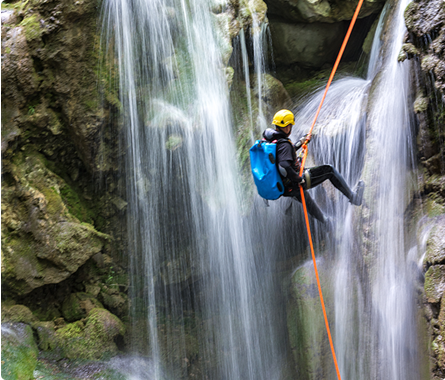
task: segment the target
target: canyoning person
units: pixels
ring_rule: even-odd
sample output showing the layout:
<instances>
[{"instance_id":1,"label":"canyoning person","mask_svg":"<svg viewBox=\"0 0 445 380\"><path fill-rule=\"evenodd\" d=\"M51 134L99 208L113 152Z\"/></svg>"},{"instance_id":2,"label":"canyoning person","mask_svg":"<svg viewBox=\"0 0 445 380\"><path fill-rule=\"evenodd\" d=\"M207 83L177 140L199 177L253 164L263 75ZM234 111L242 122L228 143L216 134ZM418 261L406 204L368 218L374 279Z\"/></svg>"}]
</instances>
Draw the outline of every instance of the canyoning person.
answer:
<instances>
[{"instance_id":1,"label":"canyoning person","mask_svg":"<svg viewBox=\"0 0 445 380\"><path fill-rule=\"evenodd\" d=\"M340 191L347 197L350 203L357 206L361 206L364 189L364 182L360 180L356 186L355 191L351 190L344 179L340 174L333 166L326 164L309 168L305 168L302 176L299 175L300 169L301 159L297 156L297 152L308 138L306 136L300 139L297 143L293 144L289 138L292 128L295 123L294 115L290 110L283 109L274 114L272 124L276 129L268 128L263 132L263 137L268 141L277 141L276 154L276 161L284 187L284 192L282 196L292 197L301 202L301 198L299 186L306 190L313 188L328 180ZM320 221L325 223L329 220L320 209L310 196L309 194L305 193L305 197L307 208L310 214Z\"/></svg>"}]
</instances>

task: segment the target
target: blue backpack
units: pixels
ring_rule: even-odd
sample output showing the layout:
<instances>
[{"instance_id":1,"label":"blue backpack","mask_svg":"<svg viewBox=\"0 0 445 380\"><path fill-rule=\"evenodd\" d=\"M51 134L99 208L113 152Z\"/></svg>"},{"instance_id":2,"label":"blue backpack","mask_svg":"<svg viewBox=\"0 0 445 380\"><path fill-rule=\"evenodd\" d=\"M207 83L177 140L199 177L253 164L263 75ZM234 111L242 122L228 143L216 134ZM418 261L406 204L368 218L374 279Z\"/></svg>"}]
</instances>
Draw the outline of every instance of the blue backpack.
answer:
<instances>
[{"instance_id":1,"label":"blue backpack","mask_svg":"<svg viewBox=\"0 0 445 380\"><path fill-rule=\"evenodd\" d=\"M284 192L284 187L276 162L276 156L277 140L270 142L264 139L262 140L257 140L250 149L250 157L251 169L255 184L257 188L259 195L266 200L277 200Z\"/></svg>"}]
</instances>

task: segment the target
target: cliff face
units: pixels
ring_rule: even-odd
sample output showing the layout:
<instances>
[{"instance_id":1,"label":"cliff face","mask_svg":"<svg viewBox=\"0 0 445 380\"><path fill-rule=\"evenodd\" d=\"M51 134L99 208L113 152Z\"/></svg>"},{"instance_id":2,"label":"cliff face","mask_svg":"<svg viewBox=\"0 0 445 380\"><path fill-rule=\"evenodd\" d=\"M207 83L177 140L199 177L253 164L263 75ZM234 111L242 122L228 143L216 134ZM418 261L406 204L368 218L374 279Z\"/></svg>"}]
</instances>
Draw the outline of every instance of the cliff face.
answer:
<instances>
[{"instance_id":1,"label":"cliff face","mask_svg":"<svg viewBox=\"0 0 445 380\"><path fill-rule=\"evenodd\" d=\"M106 98L102 100L99 90L110 78L99 78L99 56L97 30L99 4L95 1L31 1L2 3L2 322L11 324L11 332L18 328L16 324L36 324L36 318L52 326L33 325L34 333L45 331L39 340L40 349L55 349L57 340L44 339L45 334L54 337L58 327L72 329L72 308L76 310L77 319L86 318L95 307L106 308L121 317L126 316L127 298L124 291L128 287L125 274L118 262L123 246L120 242L122 228L117 221L124 215L125 203L118 195L115 176L116 142L109 139L110 129L114 127L107 121L117 104L111 92L102 92ZM14 368L14 356L5 355L6 362ZM25 314L32 312L33 318L25 318L21 308L25 308ZM86 327L78 326L79 337ZM89 293L87 299L75 295ZM97 323L107 323L107 317ZM109 336L102 343L109 343Z\"/></svg>"},{"instance_id":2,"label":"cliff face","mask_svg":"<svg viewBox=\"0 0 445 380\"><path fill-rule=\"evenodd\" d=\"M418 157L420 166L422 207L427 213L427 224L430 223L431 228L427 234L426 253L423 264L425 272L424 296L425 314L429 328L429 352L431 360L431 366L432 378L439 379L445 377L445 299L444 295L445 285L445 153L445 7L444 1L432 0L421 0L410 3L405 12L405 17L408 33L399 58L402 60L408 58L415 61L417 91L416 100L413 106L419 123L418 144Z\"/></svg>"},{"instance_id":3,"label":"cliff face","mask_svg":"<svg viewBox=\"0 0 445 380\"><path fill-rule=\"evenodd\" d=\"M110 186L105 190L98 188L100 184L109 184L114 171L116 152L107 139L110 127L107 116L114 110L108 99L102 103L98 90L106 79L98 80L99 57L97 32L98 4L93 1L80 1L75 4L65 1L29 1L2 5L2 189L2 266L4 293L10 296L22 296L46 284L56 284L68 278L92 256L112 252L105 246L112 238L99 231L115 234L113 230L113 217L124 209L125 205L113 191L116 187ZM107 94L110 100L113 94Z\"/></svg>"}]
</instances>

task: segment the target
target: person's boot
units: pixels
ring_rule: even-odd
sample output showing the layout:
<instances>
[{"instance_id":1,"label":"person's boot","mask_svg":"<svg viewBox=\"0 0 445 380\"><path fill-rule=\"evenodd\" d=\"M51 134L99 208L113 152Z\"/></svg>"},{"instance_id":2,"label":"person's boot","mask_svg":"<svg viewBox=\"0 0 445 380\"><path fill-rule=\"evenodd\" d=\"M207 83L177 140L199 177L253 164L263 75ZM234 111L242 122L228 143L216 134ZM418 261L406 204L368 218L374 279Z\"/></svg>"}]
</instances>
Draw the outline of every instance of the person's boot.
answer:
<instances>
[{"instance_id":1,"label":"person's boot","mask_svg":"<svg viewBox=\"0 0 445 380\"><path fill-rule=\"evenodd\" d=\"M365 186L364 182L361 179L357 184L352 195L351 200L350 198L350 203L354 205L359 206L362 204L363 195Z\"/></svg>"}]
</instances>

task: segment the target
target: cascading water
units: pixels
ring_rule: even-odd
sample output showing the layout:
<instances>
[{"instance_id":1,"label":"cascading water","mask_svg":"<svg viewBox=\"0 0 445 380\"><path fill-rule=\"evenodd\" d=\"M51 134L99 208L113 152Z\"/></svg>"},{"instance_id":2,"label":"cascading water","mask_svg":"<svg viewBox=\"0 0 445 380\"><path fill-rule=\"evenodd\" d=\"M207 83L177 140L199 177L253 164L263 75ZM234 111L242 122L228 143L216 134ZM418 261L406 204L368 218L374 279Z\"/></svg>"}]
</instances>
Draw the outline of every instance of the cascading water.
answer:
<instances>
[{"instance_id":1,"label":"cascading water","mask_svg":"<svg viewBox=\"0 0 445 380\"><path fill-rule=\"evenodd\" d=\"M128 202L127 221L131 278L131 341L135 350L151 356L153 367L152 378L199 376L218 379L279 379L280 367L271 319L272 311L268 311L267 288L260 279L250 239L249 226L242 221L229 103L228 91L215 20L207 0L105 0L103 8L103 45L118 69L120 100L120 121L123 138L121 145L125 153L126 198Z\"/></svg>"},{"instance_id":2,"label":"cascading water","mask_svg":"<svg viewBox=\"0 0 445 380\"><path fill-rule=\"evenodd\" d=\"M360 213L353 208L341 194L335 194L335 202L328 201L324 208L327 213L335 216L336 226L333 238L327 240L326 250L335 263L330 273L333 291L331 321L337 355L342 376L347 379L422 379L426 361L418 340L419 327L417 319L415 288L416 276L410 260L416 262L419 258L409 257L404 215L415 187L413 179L415 147L413 139L415 125L410 115L410 65L397 60L405 32L403 13L409 0L388 2L377 30L367 80L345 79L335 82L331 88L319 118L317 135L310 147L316 162L333 164L352 187L361 176L366 182L365 200ZM322 94L318 94L299 109L297 125L303 126L293 134L297 137L306 133ZM318 200L327 198L325 189L312 190ZM382 26L386 34L379 34Z\"/></svg>"},{"instance_id":3,"label":"cascading water","mask_svg":"<svg viewBox=\"0 0 445 380\"><path fill-rule=\"evenodd\" d=\"M118 69L120 104L121 146L125 156L123 170L126 179L127 221L131 278L131 341L134 351L150 355L150 377L155 379L197 377L220 379L282 379L290 361L284 327L286 320L274 273L280 273L277 263L306 248L301 208L295 207L289 216L287 207L290 201L284 199L265 208L262 202L255 202L250 216L242 217L240 212L243 201L238 184L229 100L219 37L208 2L204 0L105 0L103 8L103 46ZM378 23L377 36L384 27L387 37L375 41L367 80L352 78L338 80L330 89L310 146L313 161L334 165L352 186L361 176L367 182L365 205L355 210L341 194L320 187L310 191L325 212L335 217L335 229L329 233L317 222L313 223L316 245L330 253L332 298L330 318L340 369L344 379L420 379L421 356L412 348L417 346L413 280L407 264L403 215L409 195L407 190L413 165L413 125L409 116L409 64L396 62L404 31L402 15L408 1L389 2L385 12L389 21ZM248 125L264 126L264 112L261 101L265 63L263 54L265 26L253 19L251 27L252 57L248 57L244 32L240 33L240 66L233 65L245 82ZM322 94L317 94L298 110L294 139L306 134ZM254 120L248 59L255 65L258 120ZM325 333L324 326L296 326L313 334ZM325 374L333 374L328 354L325 361L311 366L326 368ZM299 378L318 379L317 375L298 372ZM300 361L295 366L305 368Z\"/></svg>"}]
</instances>

